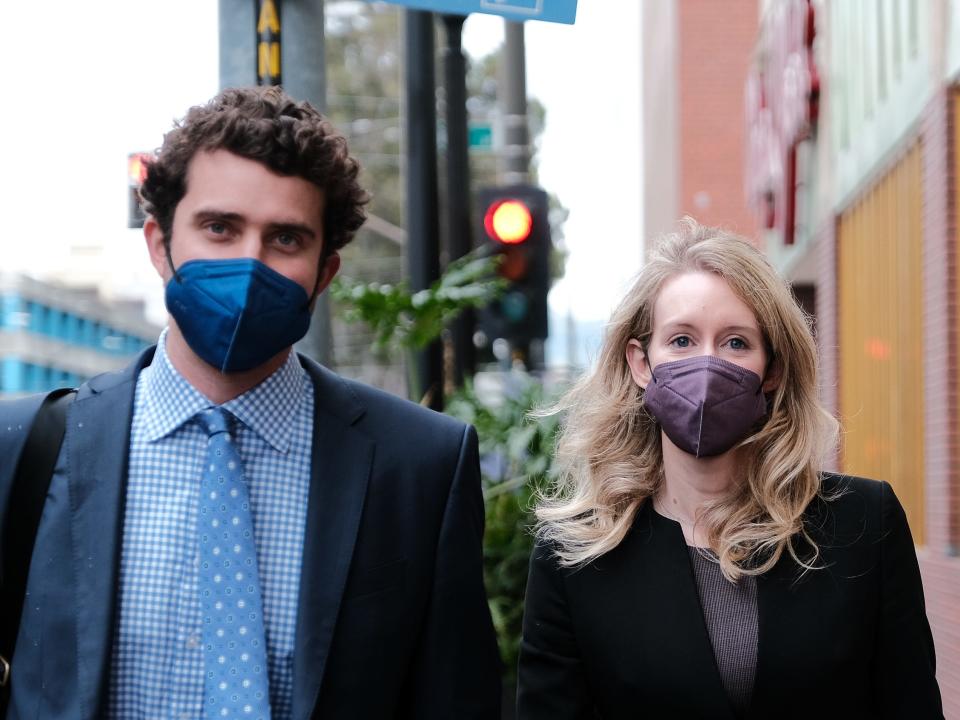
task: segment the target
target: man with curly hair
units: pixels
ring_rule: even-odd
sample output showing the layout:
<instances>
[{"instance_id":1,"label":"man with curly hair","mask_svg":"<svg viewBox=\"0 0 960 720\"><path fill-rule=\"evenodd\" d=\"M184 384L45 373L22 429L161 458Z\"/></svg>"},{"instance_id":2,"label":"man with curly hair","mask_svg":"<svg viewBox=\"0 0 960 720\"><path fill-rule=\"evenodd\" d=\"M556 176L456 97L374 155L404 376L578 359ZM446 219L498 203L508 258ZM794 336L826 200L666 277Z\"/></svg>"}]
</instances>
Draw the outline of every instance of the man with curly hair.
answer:
<instances>
[{"instance_id":1,"label":"man with curly hair","mask_svg":"<svg viewBox=\"0 0 960 720\"><path fill-rule=\"evenodd\" d=\"M476 718L500 717L499 659L481 575L483 516L475 430L457 421L343 378L291 350L307 331L314 302L340 269L340 252L364 221L365 192L343 137L309 104L295 101L277 88L228 90L190 111L166 136L140 190L148 216L143 228L150 259L164 283L170 319L157 344L124 371L99 376L82 386L73 404L36 539L12 670L9 718Z\"/></svg>"}]
</instances>

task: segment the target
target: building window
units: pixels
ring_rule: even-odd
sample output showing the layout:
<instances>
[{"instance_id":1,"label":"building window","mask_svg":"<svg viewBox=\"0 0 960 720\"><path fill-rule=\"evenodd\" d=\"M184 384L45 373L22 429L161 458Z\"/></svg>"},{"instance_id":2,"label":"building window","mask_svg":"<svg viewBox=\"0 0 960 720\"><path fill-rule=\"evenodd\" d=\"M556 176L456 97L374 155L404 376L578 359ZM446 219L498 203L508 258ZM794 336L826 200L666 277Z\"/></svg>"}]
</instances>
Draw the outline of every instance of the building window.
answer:
<instances>
[{"instance_id":1,"label":"building window","mask_svg":"<svg viewBox=\"0 0 960 720\"><path fill-rule=\"evenodd\" d=\"M918 142L904 158L840 217L837 237L838 261L839 396L841 421L844 427L841 467L845 473L885 479L892 484L904 507L915 540L919 545L925 542L924 455L924 395L914 389L924 387L923 350L923 277L922 150Z\"/></svg>"}]
</instances>

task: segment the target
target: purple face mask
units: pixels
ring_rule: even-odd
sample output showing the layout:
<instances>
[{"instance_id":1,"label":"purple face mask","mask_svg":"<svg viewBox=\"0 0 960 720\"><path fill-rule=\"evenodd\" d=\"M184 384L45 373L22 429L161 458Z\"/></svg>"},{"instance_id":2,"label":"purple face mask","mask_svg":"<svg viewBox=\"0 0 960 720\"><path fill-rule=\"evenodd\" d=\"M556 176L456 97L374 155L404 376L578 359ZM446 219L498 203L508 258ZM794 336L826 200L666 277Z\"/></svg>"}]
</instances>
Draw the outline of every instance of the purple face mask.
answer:
<instances>
[{"instance_id":1,"label":"purple face mask","mask_svg":"<svg viewBox=\"0 0 960 720\"><path fill-rule=\"evenodd\" d=\"M762 391L762 379L756 374L734 363L711 356L699 356L691 358L658 364L652 371L644 396L644 405L657 420L669 439L682 450L698 457L719 455L727 451L746 436L755 423L767 414L766 401Z\"/></svg>"}]
</instances>

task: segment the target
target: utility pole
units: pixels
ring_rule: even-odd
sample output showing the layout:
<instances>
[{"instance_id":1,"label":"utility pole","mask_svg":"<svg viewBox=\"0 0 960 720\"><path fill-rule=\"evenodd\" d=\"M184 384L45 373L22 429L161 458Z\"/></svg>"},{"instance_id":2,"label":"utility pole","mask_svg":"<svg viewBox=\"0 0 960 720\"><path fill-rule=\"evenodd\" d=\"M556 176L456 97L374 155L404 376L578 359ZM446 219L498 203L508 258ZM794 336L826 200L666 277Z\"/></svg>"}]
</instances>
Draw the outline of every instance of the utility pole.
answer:
<instances>
[{"instance_id":1,"label":"utility pole","mask_svg":"<svg viewBox=\"0 0 960 720\"><path fill-rule=\"evenodd\" d=\"M307 101L323 112L326 108L326 83L324 53L324 0L284 0L282 10L282 24L281 65L284 89L294 98ZM325 291L316 298L312 321L308 333L298 344L299 350L326 366L333 366L332 322L328 295Z\"/></svg>"},{"instance_id":2,"label":"utility pole","mask_svg":"<svg viewBox=\"0 0 960 720\"><path fill-rule=\"evenodd\" d=\"M502 185L522 185L529 182L530 147L526 95L526 83L524 25L520 22L505 21L504 60L501 79L505 144L500 159L499 176ZM520 360L527 369L542 368L544 351L542 342L538 340L527 342L511 343L511 363Z\"/></svg>"},{"instance_id":3,"label":"utility pole","mask_svg":"<svg viewBox=\"0 0 960 720\"><path fill-rule=\"evenodd\" d=\"M219 84L221 90L232 87L248 87L256 84L257 52L256 34L255 30L257 23L257 5L249 0L219 0L218 5L219 39Z\"/></svg>"},{"instance_id":4,"label":"utility pole","mask_svg":"<svg viewBox=\"0 0 960 720\"><path fill-rule=\"evenodd\" d=\"M466 103L466 62L462 49L462 32L465 16L444 14L442 19L445 30L446 46L443 51L443 59L445 82L447 147L446 151L447 185L447 239L448 259L451 263L469 253L472 248L472 227L470 219L470 176ZM473 343L474 313L468 307L450 326L453 351L453 384L462 388L465 375L472 375L475 368L475 348Z\"/></svg>"},{"instance_id":5,"label":"utility pole","mask_svg":"<svg viewBox=\"0 0 960 720\"><path fill-rule=\"evenodd\" d=\"M505 141L499 171L501 183L507 185L528 183L529 179L529 169L530 155L526 95L524 25L519 22L505 21L504 61L501 75L502 98L504 113Z\"/></svg>"},{"instance_id":6,"label":"utility pole","mask_svg":"<svg viewBox=\"0 0 960 720\"><path fill-rule=\"evenodd\" d=\"M324 54L324 23L323 0L219 0L219 38L220 88L247 87L259 84L279 84L282 78L285 90L296 99L307 101L323 112L326 104L326 92ZM316 299L311 325L307 334L297 345L297 349L325 365L332 365L332 347L330 309L326 293Z\"/></svg>"},{"instance_id":7,"label":"utility pole","mask_svg":"<svg viewBox=\"0 0 960 720\"><path fill-rule=\"evenodd\" d=\"M406 221L408 233L408 261L410 285L413 292L430 287L439 277L438 179L437 174L436 115L434 59L434 29L432 12L407 9L404 13L405 81L404 123L406 128ZM435 410L443 409L443 357L441 340L436 340L415 355L411 390Z\"/></svg>"}]
</instances>

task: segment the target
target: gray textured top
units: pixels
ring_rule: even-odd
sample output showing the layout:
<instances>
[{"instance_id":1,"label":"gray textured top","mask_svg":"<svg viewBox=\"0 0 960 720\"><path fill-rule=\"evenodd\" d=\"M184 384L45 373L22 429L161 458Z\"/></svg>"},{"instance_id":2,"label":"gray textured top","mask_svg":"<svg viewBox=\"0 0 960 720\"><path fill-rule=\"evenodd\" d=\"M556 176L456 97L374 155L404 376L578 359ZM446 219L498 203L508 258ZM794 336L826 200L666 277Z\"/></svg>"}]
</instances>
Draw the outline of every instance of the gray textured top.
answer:
<instances>
[{"instance_id":1,"label":"gray textured top","mask_svg":"<svg viewBox=\"0 0 960 720\"><path fill-rule=\"evenodd\" d=\"M691 559L706 626L724 688L738 714L745 713L749 706L756 672L758 634L756 578L752 576L742 577L736 585L728 581L722 574L714 554L700 548L688 547Z\"/></svg>"}]
</instances>

